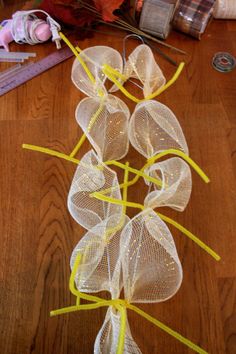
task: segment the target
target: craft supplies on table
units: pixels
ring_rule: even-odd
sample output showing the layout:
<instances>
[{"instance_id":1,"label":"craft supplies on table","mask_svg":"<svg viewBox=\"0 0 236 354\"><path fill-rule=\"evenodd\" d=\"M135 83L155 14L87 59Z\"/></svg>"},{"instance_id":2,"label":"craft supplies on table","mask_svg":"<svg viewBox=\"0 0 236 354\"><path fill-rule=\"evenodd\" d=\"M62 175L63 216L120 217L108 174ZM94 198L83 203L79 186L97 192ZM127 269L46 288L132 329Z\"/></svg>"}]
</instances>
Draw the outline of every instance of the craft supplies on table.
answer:
<instances>
[{"instance_id":1,"label":"craft supplies on table","mask_svg":"<svg viewBox=\"0 0 236 354\"><path fill-rule=\"evenodd\" d=\"M190 35L198 39L200 39L205 30L208 23L213 12L213 7L215 0L191 0L193 1L185 0L179 0L174 16L173 21L173 27L178 30L185 33Z\"/></svg>"},{"instance_id":2,"label":"craft supplies on table","mask_svg":"<svg viewBox=\"0 0 236 354\"><path fill-rule=\"evenodd\" d=\"M51 37L56 44L57 49L61 49L60 43L60 39L59 32L61 28L59 24L47 13L41 10L33 10L29 11L18 11L12 15L12 19L4 20L0 25L0 47L3 46L9 52L9 43L13 41L20 44L25 43L32 45L45 42ZM39 12L47 16L46 21L38 18L35 14Z\"/></svg>"},{"instance_id":3,"label":"craft supplies on table","mask_svg":"<svg viewBox=\"0 0 236 354\"><path fill-rule=\"evenodd\" d=\"M26 68L30 68L29 67L34 64L32 63L33 62L22 65L23 64L19 63L11 68L4 70L6 71L0 72L0 97L1 95L1 89L3 89L3 87L8 87L8 83L16 79L17 81L17 78L20 72L22 71L26 71Z\"/></svg>"},{"instance_id":4,"label":"craft supplies on table","mask_svg":"<svg viewBox=\"0 0 236 354\"><path fill-rule=\"evenodd\" d=\"M0 49L0 61L5 62L23 62L27 59L31 57L36 57L36 53L18 52L10 52Z\"/></svg>"},{"instance_id":5,"label":"craft supplies on table","mask_svg":"<svg viewBox=\"0 0 236 354\"><path fill-rule=\"evenodd\" d=\"M234 0L216 0L216 2L214 8L214 14L213 12L214 18L221 19L236 19L236 1Z\"/></svg>"},{"instance_id":6,"label":"craft supplies on table","mask_svg":"<svg viewBox=\"0 0 236 354\"><path fill-rule=\"evenodd\" d=\"M31 79L49 69L69 58L73 56L69 48L64 48L54 52L48 56L40 60L29 65L24 65L15 72L13 76L8 76L3 79L0 83L0 96L1 96Z\"/></svg>"},{"instance_id":7,"label":"craft supplies on table","mask_svg":"<svg viewBox=\"0 0 236 354\"><path fill-rule=\"evenodd\" d=\"M165 90L176 81L183 67L183 62L173 77L167 82L149 47L144 44L139 45L129 56L124 64L119 51L105 46L95 46L82 50L78 47L74 48L62 33L61 38L66 42L76 56L72 69L72 80L76 87L88 96L79 102L76 111L76 120L84 133L69 155L33 145L23 145L24 148L42 152L65 159L76 164L77 166L67 199L68 210L75 221L87 230L72 252L70 263L71 275L69 282L69 289L76 297L75 305L51 311L51 316L82 310L89 310L101 307L108 307L107 314L95 341L94 354L103 353L141 353L131 334L126 313L128 309L134 311L144 318L171 335L196 352L206 354L200 347L140 309L135 303L160 303L174 296L182 283L182 268L173 237L166 223L171 224L181 231L215 259L221 259L218 255L189 231L172 219L154 210L162 206L166 206L182 212L188 204L192 189L191 166L207 184L209 179L195 162L190 158L187 143L181 127L174 113L166 106L152 99ZM128 200L128 188L135 184L141 176L149 189L142 205ZM128 161L124 164L116 160L127 156L129 143L146 159L145 165L139 170L130 166ZM120 89L126 97L138 103L131 115L124 101L108 93L105 84L108 79L113 83L112 93ZM131 78L138 79L142 85L144 99L138 99L122 86ZM79 159L75 157L87 137L92 148ZM110 301L90 294L104 290L110 293ZM124 179L120 184L117 174L111 167L115 166L124 170ZM131 220L126 213L128 207L141 209ZM176 157L158 160L170 154ZM128 179L130 172L136 176L132 179ZM80 299L86 300L90 303L81 304ZM120 298L123 289L125 298Z\"/></svg>"},{"instance_id":8,"label":"craft supplies on table","mask_svg":"<svg viewBox=\"0 0 236 354\"><path fill-rule=\"evenodd\" d=\"M107 25L110 26L124 30L127 32L132 32L130 33L136 34L160 44L177 52L184 54L186 54L185 52L161 40L160 40L153 36L147 33L142 31L135 26L137 25L134 26L129 23L118 17L114 22L108 22L101 20L103 19L99 19L99 22ZM99 18L101 18L101 14L99 14L99 11L93 6L86 2L82 0L79 0L79 3L87 10L91 12L96 14Z\"/></svg>"},{"instance_id":9,"label":"craft supplies on table","mask_svg":"<svg viewBox=\"0 0 236 354\"><path fill-rule=\"evenodd\" d=\"M8 77L13 74L20 69L22 65L19 63L20 64L16 64L16 65L5 70L1 72L0 73L0 81L1 81L7 77Z\"/></svg>"}]
</instances>

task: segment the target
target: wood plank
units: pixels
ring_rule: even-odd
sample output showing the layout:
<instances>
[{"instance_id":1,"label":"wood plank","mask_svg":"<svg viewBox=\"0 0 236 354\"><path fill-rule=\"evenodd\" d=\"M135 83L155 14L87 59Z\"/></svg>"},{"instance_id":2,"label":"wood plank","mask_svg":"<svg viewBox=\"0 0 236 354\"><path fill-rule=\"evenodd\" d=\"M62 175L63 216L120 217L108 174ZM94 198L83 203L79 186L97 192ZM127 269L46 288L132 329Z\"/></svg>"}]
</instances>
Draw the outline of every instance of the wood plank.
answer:
<instances>
[{"instance_id":1,"label":"wood plank","mask_svg":"<svg viewBox=\"0 0 236 354\"><path fill-rule=\"evenodd\" d=\"M236 281L235 277L230 278L229 276L224 278L219 278L218 283L218 289L220 298L221 310L222 322L223 326L226 351L227 354L235 353L236 343Z\"/></svg>"}]
</instances>

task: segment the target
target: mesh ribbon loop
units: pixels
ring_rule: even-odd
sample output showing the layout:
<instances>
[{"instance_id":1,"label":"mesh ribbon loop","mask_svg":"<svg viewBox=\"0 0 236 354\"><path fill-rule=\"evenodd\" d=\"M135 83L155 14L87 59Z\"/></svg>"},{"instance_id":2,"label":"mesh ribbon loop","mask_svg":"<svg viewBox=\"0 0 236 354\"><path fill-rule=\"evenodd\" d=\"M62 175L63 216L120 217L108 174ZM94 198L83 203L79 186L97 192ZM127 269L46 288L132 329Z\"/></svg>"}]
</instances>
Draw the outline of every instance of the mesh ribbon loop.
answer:
<instances>
[{"instance_id":1,"label":"mesh ribbon loop","mask_svg":"<svg viewBox=\"0 0 236 354\"><path fill-rule=\"evenodd\" d=\"M121 354L126 352L125 344L127 343L130 350L131 342L134 349L135 349L134 353L140 353L140 351L129 333L128 334L128 338L126 338L126 326L127 320L126 313L126 309L132 310L144 318L169 334L196 352L200 354L207 354L207 352L189 340L151 316L137 307L131 304L125 300L120 299L106 300L96 296L85 294L81 292L75 288L75 275L79 266L82 256L79 252L76 258L74 264L70 278L69 285L70 291L78 298L86 300L91 302L91 304L87 304L71 306L56 310L51 311L49 315L54 316L76 311L85 310L89 310L96 309L100 307L114 307L120 314L120 324L116 354Z\"/></svg>"},{"instance_id":2,"label":"mesh ribbon loop","mask_svg":"<svg viewBox=\"0 0 236 354\"><path fill-rule=\"evenodd\" d=\"M219 255L208 246L196 236L184 227L178 223L174 220L158 212L156 212L162 220L172 225L179 230L198 245L201 248L210 255L216 260L218 261L222 258ZM147 208L143 205L138 203L132 202L125 202L121 200L116 200L104 195L101 193L94 193L93 195L95 198L119 205L123 205L125 203L127 207L137 208L143 210Z\"/></svg>"}]
</instances>

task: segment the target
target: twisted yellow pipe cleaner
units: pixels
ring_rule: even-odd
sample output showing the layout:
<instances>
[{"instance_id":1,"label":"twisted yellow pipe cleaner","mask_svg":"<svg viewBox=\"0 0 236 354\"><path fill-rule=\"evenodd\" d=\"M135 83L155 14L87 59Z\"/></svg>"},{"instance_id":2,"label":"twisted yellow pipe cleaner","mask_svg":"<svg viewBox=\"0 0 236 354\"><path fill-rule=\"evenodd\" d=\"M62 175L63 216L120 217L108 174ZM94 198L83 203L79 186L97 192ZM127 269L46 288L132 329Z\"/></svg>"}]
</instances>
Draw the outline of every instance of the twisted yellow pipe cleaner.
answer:
<instances>
[{"instance_id":1,"label":"twisted yellow pipe cleaner","mask_svg":"<svg viewBox=\"0 0 236 354\"><path fill-rule=\"evenodd\" d=\"M123 354L126 345L133 348L138 349L137 345L132 338L127 321L127 311L128 309L133 311L153 324L169 334L197 353L206 354L207 352L177 332L167 326L160 321L154 318L147 313L131 303L143 299L141 294L140 299L136 298L137 294L128 283L127 285L128 291L126 289L126 294L134 298L129 300L117 298L109 300L106 300L100 297L83 293L75 288L75 279L80 263L83 258L83 254L78 253L74 263L69 282L69 288L72 294L76 295L76 305L62 308L60 309L51 311L49 315L53 316L60 315L76 311L89 310L93 310L102 307L109 307L108 312L105 320L105 324L109 324L113 323L113 329L117 335L118 341L114 340L108 345L107 337L111 334L106 332L106 326L103 326L99 334L95 343L95 354L96 350L105 348L101 346L104 345L108 348L114 349L116 345L116 354ZM80 299L81 299L91 302L87 304L80 304ZM99 341L102 337L103 339L103 344ZM116 319L112 322L112 315ZM115 314L117 310L119 315ZM162 301L160 296L159 301ZM129 293L130 290L133 294ZM114 338L116 338L115 334Z\"/></svg>"}]
</instances>

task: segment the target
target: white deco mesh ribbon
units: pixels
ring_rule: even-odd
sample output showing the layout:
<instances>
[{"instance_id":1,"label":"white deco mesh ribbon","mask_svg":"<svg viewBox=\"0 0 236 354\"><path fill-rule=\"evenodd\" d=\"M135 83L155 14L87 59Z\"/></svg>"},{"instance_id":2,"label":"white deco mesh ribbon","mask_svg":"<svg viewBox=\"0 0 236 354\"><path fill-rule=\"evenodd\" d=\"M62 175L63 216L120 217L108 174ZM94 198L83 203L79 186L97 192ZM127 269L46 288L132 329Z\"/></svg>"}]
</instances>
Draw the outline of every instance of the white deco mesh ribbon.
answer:
<instances>
[{"instance_id":1,"label":"white deco mesh ribbon","mask_svg":"<svg viewBox=\"0 0 236 354\"><path fill-rule=\"evenodd\" d=\"M174 157L154 164L145 172L149 175L162 181L162 186L158 186L152 183L152 186L154 190L148 193L144 201L144 205L153 209L157 207L166 206L170 207L179 211L183 211L186 207L189 201L192 189L192 181L191 172L190 168L186 162L180 158ZM151 184L148 181L147 184Z\"/></svg>"},{"instance_id":2,"label":"white deco mesh ribbon","mask_svg":"<svg viewBox=\"0 0 236 354\"><path fill-rule=\"evenodd\" d=\"M173 296L178 290L182 281L182 269L173 238L169 230L165 224L152 209L147 208L127 223L122 232L120 242L120 254L123 278L124 294L125 299L130 303L153 303L165 301ZM117 348L120 329L120 314L115 314L110 306L108 310L104 323L96 339L94 352L104 354L108 353L115 354ZM136 354L141 352L131 335L130 329L127 320L127 327L124 352L126 354L131 353Z\"/></svg>"},{"instance_id":3,"label":"white deco mesh ribbon","mask_svg":"<svg viewBox=\"0 0 236 354\"><path fill-rule=\"evenodd\" d=\"M120 236L124 226L129 222L129 218L125 216L120 227L106 239L107 230L109 232L120 217L120 215L112 215L110 218L97 225L90 230L86 234L76 246L73 251L70 263L72 269L78 253L82 254L82 261L76 274L75 279L76 286L80 291L90 293L104 291L109 291L113 300L119 298L121 290L123 286L121 271L120 244ZM95 340L94 349L95 354L101 353L105 354L107 353L116 354L120 330L120 313L111 307L109 307L103 324ZM126 322L126 328L124 348L124 353L142 354L132 337L127 319Z\"/></svg>"},{"instance_id":4,"label":"white deco mesh ribbon","mask_svg":"<svg viewBox=\"0 0 236 354\"><path fill-rule=\"evenodd\" d=\"M176 293L180 286L182 281L182 269L173 238L167 226L151 208L147 208L142 211L133 218L125 227L122 233L120 249L122 262L122 269L124 288L124 296L127 301L134 303L148 303L165 301L170 298Z\"/></svg>"},{"instance_id":5,"label":"white deco mesh ribbon","mask_svg":"<svg viewBox=\"0 0 236 354\"><path fill-rule=\"evenodd\" d=\"M120 99L112 95L107 95L103 98L95 97L88 97L83 99L78 105L76 109L76 119L81 128L86 135L88 139L102 161L113 160L117 160L122 158L127 154L129 146L128 131L128 124L130 113L126 104Z\"/></svg>"},{"instance_id":6,"label":"white deco mesh ribbon","mask_svg":"<svg viewBox=\"0 0 236 354\"><path fill-rule=\"evenodd\" d=\"M75 281L78 290L90 293L104 291L109 291L112 295L113 298L118 298L122 287L120 255L120 235L124 227L130 219L126 216L122 216L114 214L105 220L101 222L88 231L75 247L72 253L70 264L72 269L76 258L79 253L83 254L82 261L76 274ZM116 227L120 222L120 226L116 228ZM114 232L110 232L113 230L114 228Z\"/></svg>"},{"instance_id":7,"label":"white deco mesh ribbon","mask_svg":"<svg viewBox=\"0 0 236 354\"><path fill-rule=\"evenodd\" d=\"M68 197L68 208L72 217L82 226L87 229L91 229L91 228L105 220L110 216L116 214L121 215L122 211L122 206L115 205L110 203L99 200L90 196L91 193L100 191L101 190L114 187L107 195L116 199L121 199L121 195L116 172L112 170L102 163L94 151L91 150L84 155L77 168L71 185Z\"/></svg>"},{"instance_id":8,"label":"white deco mesh ribbon","mask_svg":"<svg viewBox=\"0 0 236 354\"><path fill-rule=\"evenodd\" d=\"M84 69L79 61L75 58L72 68L72 73L71 75L72 81L78 89L87 95L87 96L94 97L98 96L99 89L100 90L105 93L106 91L105 85L107 78L102 71L102 67L104 64L108 64L118 71L122 73L123 69L123 61L121 56L119 52L114 49L110 47L104 46L94 46L86 49L80 52L79 54L87 66L89 70L95 79L95 83L92 83Z\"/></svg>"},{"instance_id":9,"label":"white deco mesh ribbon","mask_svg":"<svg viewBox=\"0 0 236 354\"><path fill-rule=\"evenodd\" d=\"M161 87L167 82L160 68L156 62L154 56L150 47L145 44L140 44L142 45L137 46L134 50L129 56L124 68L124 75L130 78L135 78L139 80L143 85L143 91L144 97L148 96Z\"/></svg>"},{"instance_id":10,"label":"white deco mesh ribbon","mask_svg":"<svg viewBox=\"0 0 236 354\"><path fill-rule=\"evenodd\" d=\"M96 338L94 346L94 354L117 354L117 348L120 329L120 325L121 319L120 312L115 313L113 307L109 307L107 311L105 319L103 324ZM124 349L123 354L143 354L132 337L129 325L128 320L126 320L126 328L124 344Z\"/></svg>"},{"instance_id":11,"label":"white deco mesh ribbon","mask_svg":"<svg viewBox=\"0 0 236 354\"><path fill-rule=\"evenodd\" d=\"M146 97L154 92L158 89L162 87L166 82L166 80L159 66L156 62L153 54L149 46L144 44L140 44L142 45L137 46L129 56L125 64L123 73L127 80L131 78L137 79L142 83L143 87L143 91L144 97ZM113 86L110 92L117 90L116 86Z\"/></svg>"},{"instance_id":12,"label":"white deco mesh ribbon","mask_svg":"<svg viewBox=\"0 0 236 354\"><path fill-rule=\"evenodd\" d=\"M177 149L182 151L188 155L188 147L181 127L174 113L165 105L153 100L147 100L149 101L142 102L137 105L130 119L129 128L129 138L132 145L137 151L145 157L149 158L164 150L171 149Z\"/></svg>"}]
</instances>

